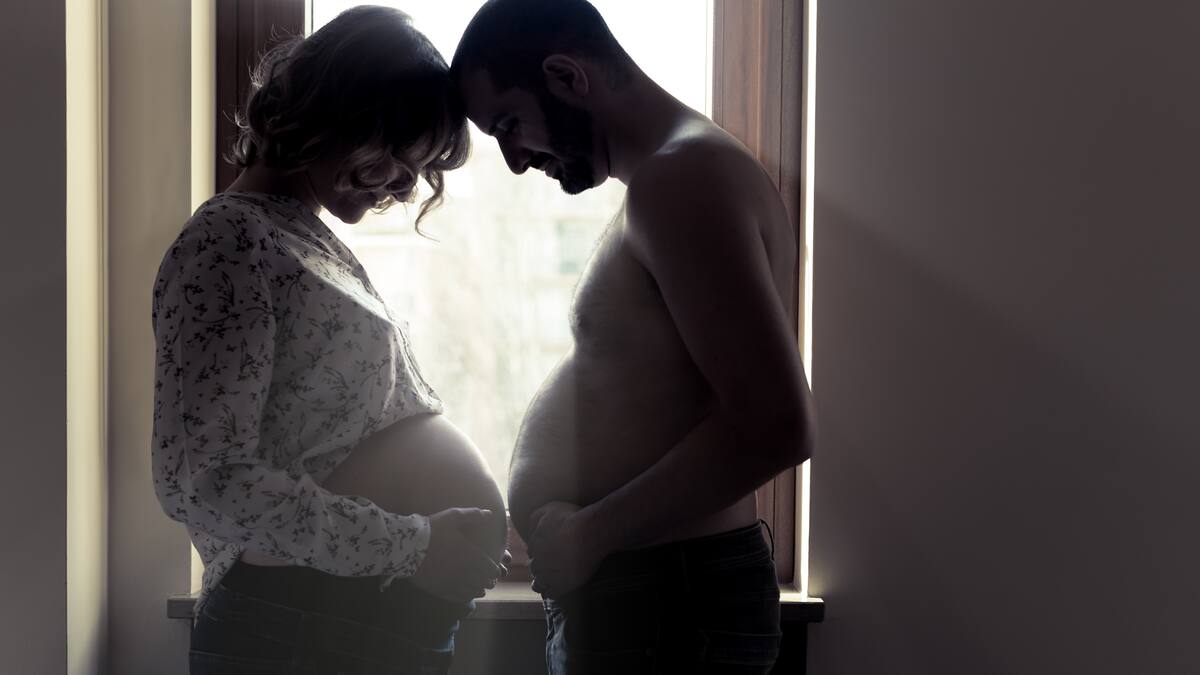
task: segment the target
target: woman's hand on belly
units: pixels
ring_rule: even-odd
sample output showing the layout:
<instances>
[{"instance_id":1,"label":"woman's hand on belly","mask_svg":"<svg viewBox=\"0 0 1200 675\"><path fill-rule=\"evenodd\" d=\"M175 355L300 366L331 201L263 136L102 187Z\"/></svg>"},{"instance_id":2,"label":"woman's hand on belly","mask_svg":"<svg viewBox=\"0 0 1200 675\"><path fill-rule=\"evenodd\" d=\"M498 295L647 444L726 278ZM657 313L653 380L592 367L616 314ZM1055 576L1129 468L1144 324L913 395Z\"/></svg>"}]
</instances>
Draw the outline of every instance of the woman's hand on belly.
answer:
<instances>
[{"instance_id":1,"label":"woman's hand on belly","mask_svg":"<svg viewBox=\"0 0 1200 675\"><path fill-rule=\"evenodd\" d=\"M452 508L430 515L431 533L429 545L424 560L409 582L436 596L455 602L465 603L483 596L503 574L503 567L482 550L467 533L473 529L487 528L494 514L490 511L472 508Z\"/></svg>"}]
</instances>

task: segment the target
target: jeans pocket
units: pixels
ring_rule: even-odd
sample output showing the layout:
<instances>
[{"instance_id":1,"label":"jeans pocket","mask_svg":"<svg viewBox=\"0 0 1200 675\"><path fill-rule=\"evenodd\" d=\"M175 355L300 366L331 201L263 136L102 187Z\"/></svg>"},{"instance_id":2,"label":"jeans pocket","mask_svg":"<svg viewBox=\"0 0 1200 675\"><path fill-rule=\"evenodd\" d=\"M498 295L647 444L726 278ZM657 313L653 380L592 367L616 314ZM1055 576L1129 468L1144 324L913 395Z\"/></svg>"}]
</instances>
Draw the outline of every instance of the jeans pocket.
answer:
<instances>
[{"instance_id":1,"label":"jeans pocket","mask_svg":"<svg viewBox=\"0 0 1200 675\"><path fill-rule=\"evenodd\" d=\"M728 631L702 630L701 635L703 642L700 662L705 665L704 672L767 673L778 658L781 637L781 633L741 633Z\"/></svg>"}]
</instances>

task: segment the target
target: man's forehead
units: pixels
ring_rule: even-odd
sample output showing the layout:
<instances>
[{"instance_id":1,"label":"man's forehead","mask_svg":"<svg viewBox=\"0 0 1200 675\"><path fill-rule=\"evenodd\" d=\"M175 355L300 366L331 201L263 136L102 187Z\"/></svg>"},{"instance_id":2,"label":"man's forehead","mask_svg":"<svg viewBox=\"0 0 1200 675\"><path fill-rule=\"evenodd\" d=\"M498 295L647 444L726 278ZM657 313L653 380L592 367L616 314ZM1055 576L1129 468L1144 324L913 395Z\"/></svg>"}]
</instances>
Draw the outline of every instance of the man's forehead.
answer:
<instances>
[{"instance_id":1,"label":"man's forehead","mask_svg":"<svg viewBox=\"0 0 1200 675\"><path fill-rule=\"evenodd\" d=\"M461 93L464 99L468 118L484 132L489 132L499 116L508 114L521 98L521 92L515 87L502 92L498 91L492 77L485 68L476 68L469 72L463 74L461 81Z\"/></svg>"}]
</instances>

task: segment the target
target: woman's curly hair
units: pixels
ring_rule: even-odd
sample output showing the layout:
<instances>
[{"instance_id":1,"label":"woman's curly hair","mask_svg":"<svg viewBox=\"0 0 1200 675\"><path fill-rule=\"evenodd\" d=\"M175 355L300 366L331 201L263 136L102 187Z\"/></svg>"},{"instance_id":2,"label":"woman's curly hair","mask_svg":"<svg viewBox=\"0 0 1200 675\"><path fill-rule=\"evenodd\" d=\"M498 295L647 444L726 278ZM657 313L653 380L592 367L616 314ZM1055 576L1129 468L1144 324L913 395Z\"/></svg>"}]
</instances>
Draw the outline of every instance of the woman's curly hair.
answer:
<instances>
[{"instance_id":1,"label":"woman's curly hair","mask_svg":"<svg viewBox=\"0 0 1200 675\"><path fill-rule=\"evenodd\" d=\"M403 12L387 7L361 6L346 10L311 36L287 40L266 53L253 73L250 93L245 107L234 116L239 132L226 159L242 169L261 161L267 166L292 171L302 170L331 148L350 151L337 173L335 190L376 193L380 208L415 199L417 176L423 177L434 193L421 204L417 224L443 200L444 172L463 166L471 150L464 107L444 58Z\"/></svg>"}]
</instances>

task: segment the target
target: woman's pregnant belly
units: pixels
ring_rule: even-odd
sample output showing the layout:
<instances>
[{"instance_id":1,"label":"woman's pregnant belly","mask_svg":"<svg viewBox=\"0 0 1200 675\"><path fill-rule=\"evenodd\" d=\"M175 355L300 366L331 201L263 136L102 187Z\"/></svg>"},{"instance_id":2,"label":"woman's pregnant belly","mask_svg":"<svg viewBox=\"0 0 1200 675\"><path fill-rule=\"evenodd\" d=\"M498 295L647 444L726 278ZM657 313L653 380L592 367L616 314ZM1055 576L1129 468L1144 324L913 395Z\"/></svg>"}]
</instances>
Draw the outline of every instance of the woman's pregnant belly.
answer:
<instances>
[{"instance_id":1,"label":"woman's pregnant belly","mask_svg":"<svg viewBox=\"0 0 1200 675\"><path fill-rule=\"evenodd\" d=\"M362 496L390 513L431 515L450 507L491 509L493 516L486 526L464 532L496 562L501 559L507 536L505 509L499 490L480 452L467 436L442 415L432 414L406 418L380 430L362 441L321 486L336 494ZM248 552L241 559L252 564L271 564L272 559Z\"/></svg>"}]
</instances>

